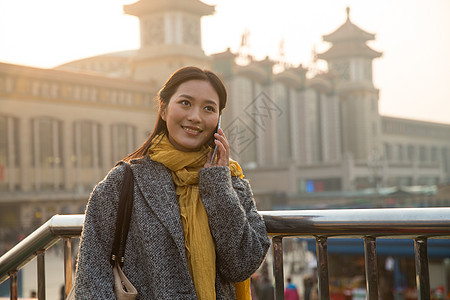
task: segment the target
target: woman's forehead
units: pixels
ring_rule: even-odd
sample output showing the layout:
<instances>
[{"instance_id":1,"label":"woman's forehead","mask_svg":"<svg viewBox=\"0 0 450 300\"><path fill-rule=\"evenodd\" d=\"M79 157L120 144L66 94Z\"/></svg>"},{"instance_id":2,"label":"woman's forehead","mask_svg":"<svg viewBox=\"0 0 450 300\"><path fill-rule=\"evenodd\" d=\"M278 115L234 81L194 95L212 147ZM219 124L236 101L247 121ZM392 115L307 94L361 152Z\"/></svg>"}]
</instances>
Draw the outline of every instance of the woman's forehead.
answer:
<instances>
[{"instance_id":1,"label":"woman's forehead","mask_svg":"<svg viewBox=\"0 0 450 300\"><path fill-rule=\"evenodd\" d=\"M210 82L202 80L191 80L181 83L174 95L176 97L185 97L189 98L193 100L205 100L212 101L218 105L219 103L219 97L217 92L211 84Z\"/></svg>"}]
</instances>

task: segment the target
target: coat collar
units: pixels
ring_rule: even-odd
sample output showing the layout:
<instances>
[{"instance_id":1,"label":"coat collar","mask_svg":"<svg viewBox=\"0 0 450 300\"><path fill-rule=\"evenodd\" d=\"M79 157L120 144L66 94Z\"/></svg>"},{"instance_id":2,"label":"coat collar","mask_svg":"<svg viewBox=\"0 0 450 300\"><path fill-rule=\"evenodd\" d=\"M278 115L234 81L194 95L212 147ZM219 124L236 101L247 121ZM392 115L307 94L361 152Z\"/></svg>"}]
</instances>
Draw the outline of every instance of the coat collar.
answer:
<instances>
[{"instance_id":1,"label":"coat collar","mask_svg":"<svg viewBox=\"0 0 450 300\"><path fill-rule=\"evenodd\" d=\"M176 244L182 256L185 256L185 247L184 236L182 227L178 202L172 177L170 170L163 165L153 161L148 157L130 161L132 168L136 183L149 206L154 212L157 217L170 233Z\"/></svg>"}]
</instances>

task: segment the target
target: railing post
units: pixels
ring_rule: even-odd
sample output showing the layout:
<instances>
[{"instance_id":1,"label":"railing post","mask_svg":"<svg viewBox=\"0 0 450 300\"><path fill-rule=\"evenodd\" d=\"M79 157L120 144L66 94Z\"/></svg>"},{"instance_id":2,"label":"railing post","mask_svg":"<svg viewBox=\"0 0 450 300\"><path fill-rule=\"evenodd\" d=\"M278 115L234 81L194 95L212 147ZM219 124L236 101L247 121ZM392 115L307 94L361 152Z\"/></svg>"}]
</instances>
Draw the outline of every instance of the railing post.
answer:
<instances>
[{"instance_id":1,"label":"railing post","mask_svg":"<svg viewBox=\"0 0 450 300\"><path fill-rule=\"evenodd\" d=\"M9 271L10 281L10 299L13 300L17 300L18 298L18 292L17 277L17 273L19 273L15 270L10 272Z\"/></svg>"},{"instance_id":2,"label":"railing post","mask_svg":"<svg viewBox=\"0 0 450 300\"><path fill-rule=\"evenodd\" d=\"M275 281L275 300L284 300L284 282L283 259L282 237L276 236L272 238L273 255L274 261L273 265L273 269Z\"/></svg>"},{"instance_id":3,"label":"railing post","mask_svg":"<svg viewBox=\"0 0 450 300\"><path fill-rule=\"evenodd\" d=\"M70 291L72 287L72 249L71 245L72 245L70 237L66 237L65 239L64 237L64 260L65 280L65 298L66 298Z\"/></svg>"},{"instance_id":4,"label":"railing post","mask_svg":"<svg viewBox=\"0 0 450 300\"><path fill-rule=\"evenodd\" d=\"M45 286L45 250L41 250L37 252L37 267L38 287L38 300L45 300L46 295Z\"/></svg>"},{"instance_id":5,"label":"railing post","mask_svg":"<svg viewBox=\"0 0 450 300\"><path fill-rule=\"evenodd\" d=\"M322 236L318 236L316 239L316 249L318 269L318 284L319 300L329 300L329 289L328 268L328 264L327 241L327 237Z\"/></svg>"},{"instance_id":6,"label":"railing post","mask_svg":"<svg viewBox=\"0 0 450 300\"><path fill-rule=\"evenodd\" d=\"M416 282L417 286L418 300L423 300L430 299L430 292L429 271L428 264L427 241L427 237L419 237L414 239L415 262L416 270Z\"/></svg>"},{"instance_id":7,"label":"railing post","mask_svg":"<svg viewBox=\"0 0 450 300\"><path fill-rule=\"evenodd\" d=\"M376 243L376 238L369 236L364 238L365 262L366 281L367 295L366 299L371 300L378 300L378 271L377 266Z\"/></svg>"}]
</instances>

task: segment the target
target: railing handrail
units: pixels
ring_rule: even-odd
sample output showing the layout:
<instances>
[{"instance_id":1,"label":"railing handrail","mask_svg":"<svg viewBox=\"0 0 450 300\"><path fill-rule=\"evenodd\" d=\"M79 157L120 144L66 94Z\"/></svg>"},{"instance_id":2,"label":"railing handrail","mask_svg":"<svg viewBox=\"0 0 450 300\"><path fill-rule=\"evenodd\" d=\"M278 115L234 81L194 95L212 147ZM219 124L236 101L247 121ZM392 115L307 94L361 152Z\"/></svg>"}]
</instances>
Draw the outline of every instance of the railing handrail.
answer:
<instances>
[{"instance_id":1,"label":"railing handrail","mask_svg":"<svg viewBox=\"0 0 450 300\"><path fill-rule=\"evenodd\" d=\"M418 238L423 237L450 238L450 208L402 208L368 209L298 210L259 211L265 221L268 234L275 238L280 237L300 236L305 237L336 237L389 238L393 237L402 238ZM34 258L38 253L46 250L62 238L80 236L84 220L84 215L56 215L6 253L0 257L0 283L6 280L12 272L16 272Z\"/></svg>"},{"instance_id":2,"label":"railing handrail","mask_svg":"<svg viewBox=\"0 0 450 300\"><path fill-rule=\"evenodd\" d=\"M80 214L81 215L56 215L54 216L32 233L3 255L0 258L0 284L9 277L9 272L16 270L17 272L19 270L35 257L38 251L45 251L63 237L69 237L80 236L84 220L84 215Z\"/></svg>"},{"instance_id":3,"label":"railing handrail","mask_svg":"<svg viewBox=\"0 0 450 300\"><path fill-rule=\"evenodd\" d=\"M440 208L391 208L369 209L295 210L289 210L267 211L260 212L264 218L269 235L276 236L324 236L331 237L335 236L344 237L362 237L367 236L387 238L412 238L420 236L450 238L450 208L438 207Z\"/></svg>"}]
</instances>

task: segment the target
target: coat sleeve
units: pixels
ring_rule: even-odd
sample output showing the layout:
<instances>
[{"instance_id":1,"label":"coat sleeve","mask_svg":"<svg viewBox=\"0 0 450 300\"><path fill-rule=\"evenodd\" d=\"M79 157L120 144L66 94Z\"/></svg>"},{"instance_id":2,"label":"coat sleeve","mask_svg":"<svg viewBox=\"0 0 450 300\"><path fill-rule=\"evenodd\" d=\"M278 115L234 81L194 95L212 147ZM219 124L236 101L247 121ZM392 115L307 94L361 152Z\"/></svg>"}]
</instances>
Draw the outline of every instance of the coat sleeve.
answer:
<instances>
[{"instance_id":1,"label":"coat sleeve","mask_svg":"<svg viewBox=\"0 0 450 300\"><path fill-rule=\"evenodd\" d=\"M199 173L199 188L202 201L208 214L210 229L216 245L217 266L221 275L228 280L235 282L243 281L251 276L257 269L264 259L271 242L267 235L264 221L257 211L250 186L247 180L230 176L230 169L226 167L203 168Z\"/></svg>"},{"instance_id":2,"label":"coat sleeve","mask_svg":"<svg viewBox=\"0 0 450 300\"><path fill-rule=\"evenodd\" d=\"M110 171L110 173L96 186L91 194L87 207L78 256L75 284L75 295L76 299L115 299L113 288L113 274L111 265L109 261L113 238L120 190L123 178L124 170L123 166L118 166Z\"/></svg>"}]
</instances>

